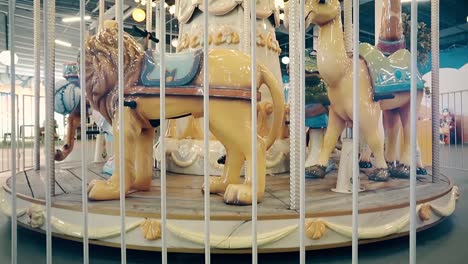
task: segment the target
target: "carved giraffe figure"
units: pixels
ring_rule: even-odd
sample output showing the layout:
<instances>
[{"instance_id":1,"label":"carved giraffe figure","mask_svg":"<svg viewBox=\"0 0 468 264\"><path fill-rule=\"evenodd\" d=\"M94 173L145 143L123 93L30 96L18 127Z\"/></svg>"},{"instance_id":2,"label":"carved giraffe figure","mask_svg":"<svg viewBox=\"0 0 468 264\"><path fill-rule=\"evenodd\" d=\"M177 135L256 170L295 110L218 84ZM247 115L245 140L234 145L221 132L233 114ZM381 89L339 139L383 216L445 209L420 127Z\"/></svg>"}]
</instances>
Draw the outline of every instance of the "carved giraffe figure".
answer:
<instances>
[{"instance_id":1,"label":"carved giraffe figure","mask_svg":"<svg viewBox=\"0 0 468 264\"><path fill-rule=\"evenodd\" d=\"M352 121L353 111L353 102L352 98L353 86L353 66L352 59L347 56L345 48L342 28L340 4L338 0L308 0L306 6L307 16L307 24L313 23L320 26L318 42L317 56L319 72L329 86L328 94L330 99L329 124L320 153L317 164L306 168L306 173L312 176L319 177L325 177L325 167L339 136L343 130L346 122ZM369 179L377 181L387 181L389 174L384 156L383 139L378 132L379 117L382 110L399 116L402 122L404 143L398 175L405 177L409 175L410 149L410 94L406 92L396 92L393 99L385 99L375 102L372 97L374 90L370 68L362 58L359 63L359 84L360 94L359 107L361 120L359 129L375 156L375 170L369 174ZM388 148L395 148L396 136L391 132L386 130L390 140L388 144ZM418 92L418 103L422 100L423 92Z\"/></svg>"},{"instance_id":2,"label":"carved giraffe figure","mask_svg":"<svg viewBox=\"0 0 468 264\"><path fill-rule=\"evenodd\" d=\"M379 33L379 38L377 46L386 56L390 55L401 49L406 49L401 17L402 15L401 0L384 0L382 6L381 27ZM387 146L385 148L385 158L392 172L399 165L398 154L398 135L400 134L401 122L399 113L396 111L388 110L384 110L383 115L383 125L385 130ZM368 146L361 152L360 163L359 162L361 168L370 168L372 165L370 161L371 152ZM417 147L418 156L417 165L417 174L426 175L427 173L423 166L421 158L419 144ZM397 175L399 173L395 171Z\"/></svg>"}]
</instances>

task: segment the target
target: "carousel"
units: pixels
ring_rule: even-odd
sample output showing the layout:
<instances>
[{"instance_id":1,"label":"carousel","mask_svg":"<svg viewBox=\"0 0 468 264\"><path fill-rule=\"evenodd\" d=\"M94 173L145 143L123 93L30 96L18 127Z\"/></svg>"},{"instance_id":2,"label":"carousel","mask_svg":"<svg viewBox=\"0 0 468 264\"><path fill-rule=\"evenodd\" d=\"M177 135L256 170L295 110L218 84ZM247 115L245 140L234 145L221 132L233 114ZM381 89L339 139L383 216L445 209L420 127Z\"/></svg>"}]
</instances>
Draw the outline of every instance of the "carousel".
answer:
<instances>
[{"instance_id":1,"label":"carousel","mask_svg":"<svg viewBox=\"0 0 468 264\"><path fill-rule=\"evenodd\" d=\"M410 224L410 137L410 81L416 79L418 105L424 95L424 84L419 74L410 73L410 52L406 49L402 30L400 0L384 0L378 46L363 43L359 45L360 122L359 131L362 137L359 162L353 159L353 62L348 25L341 22L342 6L338 0L308 0L305 5L305 26L316 25L317 38L313 49L299 50L299 43L289 45L291 60L288 71L291 82L283 86L279 58L281 49L274 33L283 12L291 43L304 37L298 34L298 6L279 5L273 0L257 1L255 22L250 21L250 6L242 1L222 0L204 6L195 1L176 1L175 15L179 23L179 41L176 54L165 54L164 64L160 62L161 52L156 44L162 36L152 33L151 22L145 30L134 28L145 40L143 44L128 33L123 33L123 107L119 110L118 53L119 24L115 21L103 21L97 31L86 39L82 66L73 62L64 66L65 82L52 85L53 93L46 93L56 112L67 116L67 135L64 145L50 148L54 161L18 173L5 182L0 193L0 211L17 219L18 226L43 233L49 223L53 236L81 242L84 234L83 205L88 209L87 235L91 244L120 247L122 231L126 233L126 246L131 249L157 251L163 247L161 237L164 231L167 250L174 252L205 252L205 193L209 193L210 245L212 253L244 253L252 250L252 203L257 201L256 222L258 253L299 251L300 237L305 232L305 249L314 250L352 245L352 217L353 167L359 165L358 208L359 212L358 243L371 243L408 235ZM441 174L433 161L431 144L419 144L416 174L416 197L417 231L424 230L438 224L454 212L459 192L449 176ZM76 131L88 116L100 127L101 134L86 148L95 149L94 161L79 155L83 136L78 142ZM209 121L203 120L203 89L207 75L209 86ZM251 45L256 45L256 83L251 83ZM417 122L419 143L426 139L421 128L431 127L430 120L422 119ZM251 123L251 101L255 96L257 103L257 124ZM300 209L299 185L304 180L305 208ZM253 153L251 131L257 128L256 153ZM256 23L256 39L251 39L250 25ZM205 32L207 36L209 53L203 53ZM305 212L305 225L300 227L300 211ZM16 193L16 211L12 212L12 196ZM210 177L207 189L203 176L207 170ZM204 15L208 16L208 31L204 32ZM298 92L302 75L306 90ZM161 99L165 96L165 112L160 111ZM125 193L125 209L121 208L122 189ZM86 88L86 98L80 96L82 83ZM125 228L121 227L121 212L125 213ZM209 148L205 151L204 136L209 138ZM305 59L305 68L299 67L301 57ZM209 132L203 129L204 121L209 123ZM257 194L251 190L255 178ZM302 156L304 171L299 170ZM52 210L46 212L47 202Z\"/></svg>"}]
</instances>

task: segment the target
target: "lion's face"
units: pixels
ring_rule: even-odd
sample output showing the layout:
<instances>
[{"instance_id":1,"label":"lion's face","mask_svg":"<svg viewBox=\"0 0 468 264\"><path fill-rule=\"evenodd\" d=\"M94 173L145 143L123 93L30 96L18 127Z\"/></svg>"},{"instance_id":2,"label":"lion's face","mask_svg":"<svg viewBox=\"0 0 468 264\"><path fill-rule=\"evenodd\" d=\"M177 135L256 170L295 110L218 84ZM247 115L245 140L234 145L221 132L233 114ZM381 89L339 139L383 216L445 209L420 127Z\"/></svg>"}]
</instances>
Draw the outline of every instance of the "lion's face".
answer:
<instances>
[{"instance_id":1,"label":"lion's face","mask_svg":"<svg viewBox=\"0 0 468 264\"><path fill-rule=\"evenodd\" d=\"M106 21L103 28L95 35L90 37L86 42L86 82L87 98L93 108L98 111L105 117L108 122L112 123L112 118L115 108L118 79L118 29L116 21ZM123 43L124 45L124 79L125 87L120 88L130 87L136 84L140 75L144 54L142 47L128 34L124 33Z\"/></svg>"}]
</instances>

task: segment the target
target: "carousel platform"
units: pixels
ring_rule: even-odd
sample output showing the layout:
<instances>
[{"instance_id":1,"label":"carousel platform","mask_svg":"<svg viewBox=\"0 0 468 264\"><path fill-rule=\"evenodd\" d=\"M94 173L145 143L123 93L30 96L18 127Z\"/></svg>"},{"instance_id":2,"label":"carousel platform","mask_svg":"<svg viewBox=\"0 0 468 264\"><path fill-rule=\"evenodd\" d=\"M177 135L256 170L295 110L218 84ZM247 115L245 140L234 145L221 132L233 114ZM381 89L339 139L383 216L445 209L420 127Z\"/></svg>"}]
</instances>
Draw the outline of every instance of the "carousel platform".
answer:
<instances>
[{"instance_id":1,"label":"carousel platform","mask_svg":"<svg viewBox=\"0 0 468 264\"><path fill-rule=\"evenodd\" d=\"M352 195L331 192L335 188L337 172L332 170L325 179L306 179L306 245L308 250L345 246L350 245L352 232L351 209ZM393 179L388 182L369 182L365 172L361 172L361 183L366 190L359 194L359 237L361 243L369 243L407 235L409 224L409 180ZM204 241L203 200L201 189L204 177L167 173L167 243L169 252L203 252ZM282 252L299 250L299 211L289 209L289 173L267 176L266 192L262 203L258 203L258 240L259 252ZM54 235L62 238L81 241L82 223L81 169L79 162L67 162L56 165L56 193L52 200L52 213L51 222ZM160 189L159 172L155 170L151 191L131 193L126 199L126 213L127 247L140 250L160 250ZM211 245L213 253L248 253L251 246L251 206L234 206L224 204L222 195L211 195ZM417 179L417 196L418 230L429 228L453 213L458 195L458 189L447 176L434 177L430 175ZM29 170L17 174L18 220L21 226L40 232L44 230L45 203L44 198L45 169L39 171ZM120 247L120 216L119 201L88 201L90 243L115 247ZM11 216L11 178L3 186L0 196L0 210ZM105 179L109 176L102 174L102 163L94 163L89 166L88 180L97 179Z\"/></svg>"}]
</instances>

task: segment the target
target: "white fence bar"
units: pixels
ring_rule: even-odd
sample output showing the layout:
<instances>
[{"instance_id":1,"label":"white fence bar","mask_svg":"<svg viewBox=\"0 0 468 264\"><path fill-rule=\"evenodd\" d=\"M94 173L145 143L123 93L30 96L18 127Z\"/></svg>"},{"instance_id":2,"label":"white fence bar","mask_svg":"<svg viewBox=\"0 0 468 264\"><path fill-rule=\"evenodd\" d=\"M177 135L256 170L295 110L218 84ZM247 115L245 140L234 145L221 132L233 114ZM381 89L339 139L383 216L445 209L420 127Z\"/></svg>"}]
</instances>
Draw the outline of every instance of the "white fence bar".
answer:
<instances>
[{"instance_id":1,"label":"white fence bar","mask_svg":"<svg viewBox=\"0 0 468 264\"><path fill-rule=\"evenodd\" d=\"M300 26L299 24L300 31L299 54L300 65L299 69L300 77L299 95L300 99L299 106L300 111L299 126L300 136L299 140L300 144L299 151L300 151L299 170L300 184L299 182L300 192L300 207L299 205L300 212L299 231L300 239L300 264L306 264L305 239L305 216L306 212L305 199L305 135L305 68L304 64L305 62L305 14L305 0L299 0L299 15Z\"/></svg>"},{"instance_id":2,"label":"white fence bar","mask_svg":"<svg viewBox=\"0 0 468 264\"><path fill-rule=\"evenodd\" d=\"M165 151L166 147L165 140L166 121L165 100L165 78L166 74L165 72L166 68L165 64L166 42L166 16L165 1L160 1L160 39L159 38L160 46L160 74L161 78L160 83L160 133L161 167L160 175L161 187L161 253L162 263L165 264L167 263L167 244L166 215L167 214L166 209L167 204L166 199L166 155Z\"/></svg>"},{"instance_id":3,"label":"white fence bar","mask_svg":"<svg viewBox=\"0 0 468 264\"><path fill-rule=\"evenodd\" d=\"M210 153L209 144L209 138L210 136L209 129L209 79L208 50L209 46L208 40L209 32L208 10L205 10L203 20L204 31L203 40L203 52L204 56L203 61L204 62L203 69L204 76L203 77L204 82L203 93L203 109L204 117L203 121L204 141L204 162L203 166L204 170L204 213L205 251L205 264L209 264L211 262L210 249L210 215L211 211L210 202L210 188L209 157ZM203 6L208 8L208 0L203 0Z\"/></svg>"},{"instance_id":4,"label":"white fence bar","mask_svg":"<svg viewBox=\"0 0 468 264\"><path fill-rule=\"evenodd\" d=\"M84 17L85 15L85 0L80 0L80 80L81 98L80 103L81 133L81 157L82 193L81 191L82 199L83 225L82 237L83 235L83 263L85 264L89 263L88 219L88 210L87 187L88 178L87 171L87 155L86 146L87 140L86 129L84 129L86 126L86 98L85 65L85 44L86 30L85 26L86 26Z\"/></svg>"},{"instance_id":5,"label":"white fence bar","mask_svg":"<svg viewBox=\"0 0 468 264\"><path fill-rule=\"evenodd\" d=\"M417 126L416 128L417 120L417 80L416 76L417 72L417 35L418 31L417 24L418 19L417 12L417 0L412 0L411 3L411 81L410 104L411 102L410 111L410 145L411 149L410 154L410 214L410 258L409 260L410 264L416 264L416 228L417 224L416 213L416 169L417 163L416 159L417 151Z\"/></svg>"},{"instance_id":6,"label":"white fence bar","mask_svg":"<svg viewBox=\"0 0 468 264\"><path fill-rule=\"evenodd\" d=\"M17 147L16 144L16 106L15 102L16 98L16 89L15 84L16 78L15 67L16 67L14 58L15 50L15 43L14 39L15 31L14 27L15 23L15 10L16 0L10 0L9 3L9 22L8 20L9 26L9 42L8 44L10 52L10 88L11 110L11 133L10 137L11 147L11 178L12 182L11 185L12 201L11 224L11 264L17 264L17 215L16 180L16 165L17 167L15 156Z\"/></svg>"},{"instance_id":7,"label":"white fence bar","mask_svg":"<svg viewBox=\"0 0 468 264\"><path fill-rule=\"evenodd\" d=\"M257 67L256 58L256 5L257 1L250 1L250 42L251 64L251 118L252 122L251 133L251 159L251 173L252 195L252 264L256 264L258 262L257 241L257 211L258 207L257 200L258 187L257 162L257 96L257 89L256 85L257 81L256 74Z\"/></svg>"},{"instance_id":8,"label":"white fence bar","mask_svg":"<svg viewBox=\"0 0 468 264\"><path fill-rule=\"evenodd\" d=\"M358 247L359 249L358 241L359 207L358 201L360 184L359 176L360 172L358 164L360 144L359 140L360 138L360 131L359 127L360 123L359 102L360 95L359 76L359 27L360 29L359 20L359 15L360 5L359 0L353 0L353 78L353 130L352 134L353 140L353 173L352 178L353 182L352 187L352 264L358 264Z\"/></svg>"},{"instance_id":9,"label":"white fence bar","mask_svg":"<svg viewBox=\"0 0 468 264\"><path fill-rule=\"evenodd\" d=\"M98 30L101 30L104 23L105 4L105 0L99 0L99 25Z\"/></svg>"},{"instance_id":10,"label":"white fence bar","mask_svg":"<svg viewBox=\"0 0 468 264\"><path fill-rule=\"evenodd\" d=\"M45 188L46 212L46 264L52 264L52 242L51 211L51 197L55 192L55 179L54 175L55 171L54 151L54 129L55 125L54 120L54 96L55 90L54 86L55 80L55 29L55 0L47 0L43 2L44 28L44 60L46 65L45 70L46 104L46 110L45 141L46 171L46 184Z\"/></svg>"},{"instance_id":11,"label":"white fence bar","mask_svg":"<svg viewBox=\"0 0 468 264\"><path fill-rule=\"evenodd\" d=\"M41 19L40 15L41 11L41 0L34 0L34 110L34 139L33 162L33 169L38 170L40 169L40 60L41 52L40 50L41 46L40 42L41 38Z\"/></svg>"},{"instance_id":12,"label":"white fence bar","mask_svg":"<svg viewBox=\"0 0 468 264\"><path fill-rule=\"evenodd\" d=\"M123 41L123 1L116 0L116 17L118 25L118 123L119 139L118 137L119 145L119 160L118 167L119 165L120 185L120 203L121 237L121 263L125 264L127 260L126 257L126 239L125 216L126 209L125 202L125 162L125 158L124 135L125 131L124 114L124 89L125 85L124 66L124 59L123 54L124 50Z\"/></svg>"}]
</instances>

